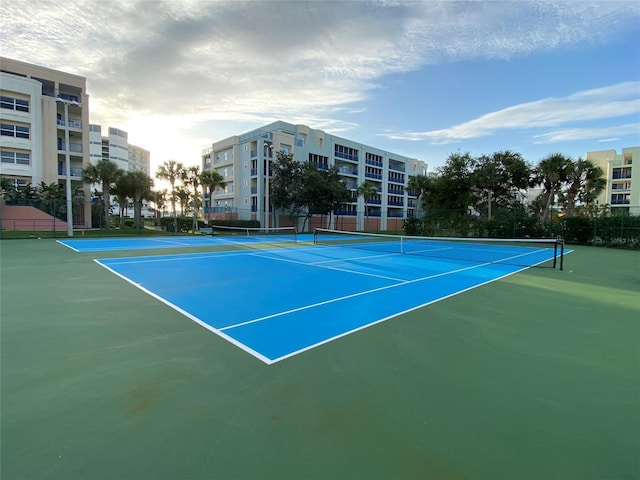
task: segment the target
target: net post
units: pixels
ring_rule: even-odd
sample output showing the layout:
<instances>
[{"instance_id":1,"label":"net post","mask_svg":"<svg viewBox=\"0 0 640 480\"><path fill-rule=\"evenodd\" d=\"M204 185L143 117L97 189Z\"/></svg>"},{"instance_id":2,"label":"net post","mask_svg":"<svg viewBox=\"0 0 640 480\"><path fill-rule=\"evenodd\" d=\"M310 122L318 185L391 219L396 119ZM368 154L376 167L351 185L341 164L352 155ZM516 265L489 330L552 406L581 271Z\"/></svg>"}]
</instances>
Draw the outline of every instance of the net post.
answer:
<instances>
[{"instance_id":1,"label":"net post","mask_svg":"<svg viewBox=\"0 0 640 480\"><path fill-rule=\"evenodd\" d=\"M563 268L564 250L564 239L561 238L560 241L561 252L560 255L560 269L562 272Z\"/></svg>"}]
</instances>

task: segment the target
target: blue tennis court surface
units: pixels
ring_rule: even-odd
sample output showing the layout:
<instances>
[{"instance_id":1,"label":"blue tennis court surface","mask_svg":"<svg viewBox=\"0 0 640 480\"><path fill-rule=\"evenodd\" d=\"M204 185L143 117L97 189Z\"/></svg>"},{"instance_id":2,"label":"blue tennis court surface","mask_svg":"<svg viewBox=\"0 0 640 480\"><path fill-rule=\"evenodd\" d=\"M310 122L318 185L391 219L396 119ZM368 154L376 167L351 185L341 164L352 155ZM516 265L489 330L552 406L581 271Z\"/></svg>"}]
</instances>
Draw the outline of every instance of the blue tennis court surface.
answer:
<instances>
[{"instance_id":1,"label":"blue tennis court surface","mask_svg":"<svg viewBox=\"0 0 640 480\"><path fill-rule=\"evenodd\" d=\"M518 272L526 267L496 263L482 263L390 253L366 252L349 248L325 246L301 246L294 248L253 249L240 251L107 259L96 260L100 265L268 364L274 363L385 320ZM553 249L520 249L516 247L505 248L504 257L528 255L532 265L553 259Z\"/></svg>"},{"instance_id":2,"label":"blue tennis court surface","mask_svg":"<svg viewBox=\"0 0 640 480\"><path fill-rule=\"evenodd\" d=\"M90 252L124 250L155 249L210 246L246 244L275 243L279 239L267 236L217 236L193 235L191 236L177 236L121 238L102 238L72 239L58 240L59 243L77 252ZM312 235L299 235L299 241L312 240Z\"/></svg>"}]
</instances>

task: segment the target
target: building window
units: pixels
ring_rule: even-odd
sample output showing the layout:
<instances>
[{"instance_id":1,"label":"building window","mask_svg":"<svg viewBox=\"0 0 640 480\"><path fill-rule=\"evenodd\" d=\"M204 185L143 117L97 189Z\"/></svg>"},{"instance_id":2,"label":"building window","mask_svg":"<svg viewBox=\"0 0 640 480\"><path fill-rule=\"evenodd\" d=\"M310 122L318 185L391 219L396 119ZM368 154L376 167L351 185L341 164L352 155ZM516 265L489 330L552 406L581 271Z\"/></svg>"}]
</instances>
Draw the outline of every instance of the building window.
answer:
<instances>
[{"instance_id":1,"label":"building window","mask_svg":"<svg viewBox=\"0 0 640 480\"><path fill-rule=\"evenodd\" d=\"M25 112L29 112L29 101L27 100L18 99L11 97L2 96L0 99L0 108L8 109L12 110Z\"/></svg>"},{"instance_id":2,"label":"building window","mask_svg":"<svg viewBox=\"0 0 640 480\"><path fill-rule=\"evenodd\" d=\"M29 131L29 127L19 126L18 125L0 124L0 135L5 136L9 136L19 138L23 138L28 139L30 138Z\"/></svg>"},{"instance_id":3,"label":"building window","mask_svg":"<svg viewBox=\"0 0 640 480\"><path fill-rule=\"evenodd\" d=\"M30 153L24 153L8 151L0 151L0 162L4 164L30 165Z\"/></svg>"}]
</instances>

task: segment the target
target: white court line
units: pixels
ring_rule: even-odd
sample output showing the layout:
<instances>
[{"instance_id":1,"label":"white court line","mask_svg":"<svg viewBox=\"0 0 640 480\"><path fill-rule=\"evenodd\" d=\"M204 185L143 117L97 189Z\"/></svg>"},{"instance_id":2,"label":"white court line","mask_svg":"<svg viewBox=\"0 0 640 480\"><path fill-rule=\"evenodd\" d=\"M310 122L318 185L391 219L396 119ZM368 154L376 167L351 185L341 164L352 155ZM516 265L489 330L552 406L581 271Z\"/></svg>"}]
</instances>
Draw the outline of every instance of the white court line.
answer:
<instances>
[{"instance_id":1,"label":"white court line","mask_svg":"<svg viewBox=\"0 0 640 480\"><path fill-rule=\"evenodd\" d=\"M94 259L95 262L112 273L126 281L156 299L185 316L203 327L228 341L234 345L269 365L273 362L268 358L238 341L199 319L193 315L170 302L160 296L145 288L140 284L135 282L114 270L108 266L101 263L100 260Z\"/></svg>"},{"instance_id":2,"label":"white court line","mask_svg":"<svg viewBox=\"0 0 640 480\"><path fill-rule=\"evenodd\" d=\"M399 283L385 286L332 299L281 312L221 328L220 330L223 331L258 322L300 311L302 311L324 305L341 301L348 299L394 288L431 279L478 268L489 265L494 264L494 262L487 262L480 264L471 266L455 270L427 276L416 279L400 281ZM502 261L524 256L525 254L510 257ZM543 263L548 260L544 260L538 263ZM523 267L522 270L528 268L530 267ZM544 252L544 249L539 250Z\"/></svg>"},{"instance_id":3,"label":"white court line","mask_svg":"<svg viewBox=\"0 0 640 480\"><path fill-rule=\"evenodd\" d=\"M289 263L292 263L301 265L314 267L344 272L347 273L352 273L365 276L370 276L378 278L401 282L406 280L402 279L363 272L340 268L320 265L316 263L311 263L298 261L291 259L286 259L253 253L250 255L257 257L273 260ZM344 261L348 261L351 259L341 260ZM399 253L394 255L400 255Z\"/></svg>"},{"instance_id":4,"label":"white court line","mask_svg":"<svg viewBox=\"0 0 640 480\"><path fill-rule=\"evenodd\" d=\"M56 242L78 253L80 253L80 250L77 249L72 247L71 246L64 243L60 240L56 240Z\"/></svg>"},{"instance_id":5,"label":"white court line","mask_svg":"<svg viewBox=\"0 0 640 480\"><path fill-rule=\"evenodd\" d=\"M188 246L195 246L194 244L190 243L184 243L175 241L160 239L151 239L153 242L164 243L175 245Z\"/></svg>"},{"instance_id":6,"label":"white court line","mask_svg":"<svg viewBox=\"0 0 640 480\"><path fill-rule=\"evenodd\" d=\"M225 257L234 256L249 256L250 252L239 252L235 253L227 252L213 252L209 253L182 254L168 255L159 255L155 257L130 257L132 260L124 260L118 263L119 257L111 258L94 259L94 260L107 261L113 261L113 265L140 264L144 263L163 262L190 260L195 260L203 258Z\"/></svg>"}]
</instances>

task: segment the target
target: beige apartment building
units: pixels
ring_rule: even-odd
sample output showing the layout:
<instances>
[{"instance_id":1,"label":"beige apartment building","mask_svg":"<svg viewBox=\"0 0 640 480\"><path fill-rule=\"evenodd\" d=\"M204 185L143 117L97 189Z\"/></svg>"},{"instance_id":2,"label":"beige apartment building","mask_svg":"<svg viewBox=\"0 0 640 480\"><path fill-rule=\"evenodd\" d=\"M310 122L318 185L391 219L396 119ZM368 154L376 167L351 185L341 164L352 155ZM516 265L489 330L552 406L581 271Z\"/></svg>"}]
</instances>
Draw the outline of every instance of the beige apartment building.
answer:
<instances>
[{"instance_id":1,"label":"beige apartment building","mask_svg":"<svg viewBox=\"0 0 640 480\"><path fill-rule=\"evenodd\" d=\"M613 214L627 212L634 215L640 215L640 146L623 148L619 155L614 149L597 151L587 152L586 159L601 167L605 173L608 185L598 198L599 205L609 205Z\"/></svg>"},{"instance_id":2,"label":"beige apartment building","mask_svg":"<svg viewBox=\"0 0 640 480\"><path fill-rule=\"evenodd\" d=\"M0 141L0 174L19 186L57 183L64 186L66 192L76 197L73 203L73 226L78 229L91 227L91 209L88 200L89 192L82 180L82 172L89 164L89 99L86 89L86 78L79 76L6 58L0 57L0 120L1 124ZM80 197L80 192L84 192L84 198Z\"/></svg>"},{"instance_id":3,"label":"beige apartment building","mask_svg":"<svg viewBox=\"0 0 640 480\"><path fill-rule=\"evenodd\" d=\"M302 226L303 220L289 218L285 212L274 212L269 201L269 185L273 177L272 164L280 151L292 155L295 161L311 163L321 170L336 167L351 194L351 201L347 202L343 209L326 218L312 217L305 228L329 226L344 230L401 230L404 219L416 216L417 198L415 193L406 189L411 176L426 174L427 166L425 162L380 149L303 125L277 121L253 130L215 142L202 153L202 169L219 171L226 183L224 189L217 189L210 200L205 193L205 217L211 220L230 218L258 220L262 226ZM358 187L366 181L371 182L377 190L376 194L366 200L357 194Z\"/></svg>"}]
</instances>

